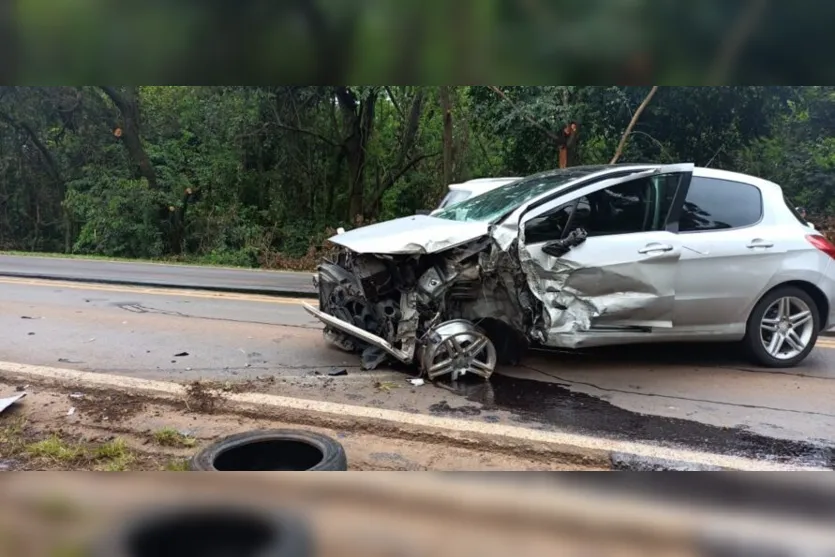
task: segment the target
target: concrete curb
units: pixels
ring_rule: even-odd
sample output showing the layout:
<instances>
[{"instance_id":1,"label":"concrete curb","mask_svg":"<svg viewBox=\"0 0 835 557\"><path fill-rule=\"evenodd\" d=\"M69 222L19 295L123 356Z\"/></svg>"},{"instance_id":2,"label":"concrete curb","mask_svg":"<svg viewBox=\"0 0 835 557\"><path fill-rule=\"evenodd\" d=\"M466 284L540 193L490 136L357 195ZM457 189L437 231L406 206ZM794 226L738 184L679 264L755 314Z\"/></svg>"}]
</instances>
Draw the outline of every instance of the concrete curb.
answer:
<instances>
[{"instance_id":1,"label":"concrete curb","mask_svg":"<svg viewBox=\"0 0 835 557\"><path fill-rule=\"evenodd\" d=\"M314 299L318 297L318 293L312 289L308 291L301 291L289 289L275 288L266 289L193 284L187 285L149 281L94 278L83 278L41 274L37 273L1 272L0 276L6 277L50 281L56 281L78 283L114 285L139 287L162 288L180 290L196 290L234 294L249 294L271 296L306 298Z\"/></svg>"},{"instance_id":2,"label":"concrete curb","mask_svg":"<svg viewBox=\"0 0 835 557\"><path fill-rule=\"evenodd\" d=\"M368 430L387 437L419 436L455 446L482 447L497 451L534 453L546 458L614 470L714 470L771 471L822 470L814 468L709 453L594 437L556 431L544 431L515 426L424 415L392 410L286 397L259 393L223 393L224 411L275 419L291 423L339 429ZM75 389L132 391L162 400L182 402L186 396L186 387L181 384L122 376L4 362L0 362L0 373L4 382L37 383Z\"/></svg>"}]
</instances>

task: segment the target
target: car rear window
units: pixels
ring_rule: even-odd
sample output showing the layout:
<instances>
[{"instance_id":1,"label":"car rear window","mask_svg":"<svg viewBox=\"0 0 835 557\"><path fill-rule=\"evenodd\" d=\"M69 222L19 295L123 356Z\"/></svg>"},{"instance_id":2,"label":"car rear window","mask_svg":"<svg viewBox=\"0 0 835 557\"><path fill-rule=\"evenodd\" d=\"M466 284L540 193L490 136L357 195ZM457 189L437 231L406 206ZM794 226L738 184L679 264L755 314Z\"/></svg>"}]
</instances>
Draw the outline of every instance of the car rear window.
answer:
<instances>
[{"instance_id":1,"label":"car rear window","mask_svg":"<svg viewBox=\"0 0 835 557\"><path fill-rule=\"evenodd\" d=\"M805 226L809 226L809 222L801 216L794 205L784 196L784 201L786 205L792 214L796 219L799 222Z\"/></svg>"}]
</instances>

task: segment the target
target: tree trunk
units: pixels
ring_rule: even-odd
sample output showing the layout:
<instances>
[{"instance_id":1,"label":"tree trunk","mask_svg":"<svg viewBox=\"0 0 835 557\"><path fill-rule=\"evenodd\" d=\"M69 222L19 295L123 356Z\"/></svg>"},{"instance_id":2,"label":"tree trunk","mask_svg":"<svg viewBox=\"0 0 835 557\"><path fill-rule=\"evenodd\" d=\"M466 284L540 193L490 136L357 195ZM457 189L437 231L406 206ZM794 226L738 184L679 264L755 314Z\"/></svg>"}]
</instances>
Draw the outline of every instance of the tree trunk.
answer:
<instances>
[{"instance_id":1,"label":"tree trunk","mask_svg":"<svg viewBox=\"0 0 835 557\"><path fill-rule=\"evenodd\" d=\"M358 99L355 94L346 87L336 87L336 94L343 117L343 131L345 138L342 145L342 149L347 162L349 177L349 188L348 219L352 221L362 217L364 206L364 177L367 151L367 146L373 131L376 104L378 92L375 88L370 90L363 99Z\"/></svg>"},{"instance_id":2,"label":"tree trunk","mask_svg":"<svg viewBox=\"0 0 835 557\"><path fill-rule=\"evenodd\" d=\"M140 175L146 179L150 188L154 190L158 189L157 178L153 167L142 144L140 129L140 117L138 93L138 87L127 87L121 92L116 87L102 86L102 91L109 97L119 110L122 119L121 138L126 149L132 161L137 165Z\"/></svg>"},{"instance_id":3,"label":"tree trunk","mask_svg":"<svg viewBox=\"0 0 835 557\"><path fill-rule=\"evenodd\" d=\"M401 178L406 171L410 169L427 156L418 155L409 159L409 154L413 149L417 138L425 95L424 88L419 88L414 95L405 121L397 158L394 164L381 180L379 185L366 201L366 212L369 216L378 212L383 195L391 187Z\"/></svg>"},{"instance_id":4,"label":"tree trunk","mask_svg":"<svg viewBox=\"0 0 835 557\"><path fill-rule=\"evenodd\" d=\"M6 113L0 113L0 120L4 121L18 131L23 133L30 139L32 143L41 155L43 161L47 171L54 183L62 200L66 198L66 185L64 181L58 164L50 151L37 135L31 126L25 123L16 120ZM68 211L65 206L61 208L64 231L64 247L65 253L71 252L72 224L71 219Z\"/></svg>"},{"instance_id":5,"label":"tree trunk","mask_svg":"<svg viewBox=\"0 0 835 557\"><path fill-rule=\"evenodd\" d=\"M443 119L443 173L444 185L447 186L452 183L453 147L453 127L451 102L449 90L449 86L440 86L440 101Z\"/></svg>"}]
</instances>

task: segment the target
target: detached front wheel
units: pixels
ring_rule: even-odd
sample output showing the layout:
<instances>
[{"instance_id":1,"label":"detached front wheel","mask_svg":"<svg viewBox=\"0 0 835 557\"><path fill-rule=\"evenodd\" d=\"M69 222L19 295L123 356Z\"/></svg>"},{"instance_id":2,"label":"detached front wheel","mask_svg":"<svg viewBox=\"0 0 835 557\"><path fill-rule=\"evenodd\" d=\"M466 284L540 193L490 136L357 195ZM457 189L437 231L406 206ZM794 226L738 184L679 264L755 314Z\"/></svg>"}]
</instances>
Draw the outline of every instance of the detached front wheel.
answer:
<instances>
[{"instance_id":1,"label":"detached front wheel","mask_svg":"<svg viewBox=\"0 0 835 557\"><path fill-rule=\"evenodd\" d=\"M778 288L767 294L756 305L749 318L744 343L749 353L757 364L771 368L786 368L795 366L804 360L815 346L820 328L820 316L819 309L812 298L804 291L796 287L787 286Z\"/></svg>"}]
</instances>

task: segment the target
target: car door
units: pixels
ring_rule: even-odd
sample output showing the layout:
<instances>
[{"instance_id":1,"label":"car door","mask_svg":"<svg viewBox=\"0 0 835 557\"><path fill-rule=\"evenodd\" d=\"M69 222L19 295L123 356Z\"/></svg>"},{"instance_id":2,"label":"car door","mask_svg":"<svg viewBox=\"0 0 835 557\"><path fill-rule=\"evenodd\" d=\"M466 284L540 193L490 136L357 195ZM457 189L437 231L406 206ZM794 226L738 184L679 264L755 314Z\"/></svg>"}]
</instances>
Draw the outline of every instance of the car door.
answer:
<instances>
[{"instance_id":1,"label":"car door","mask_svg":"<svg viewBox=\"0 0 835 557\"><path fill-rule=\"evenodd\" d=\"M612 179L587 186L530 211L521 218L519 254L530 288L544 304L543 327L547 337L578 331L661 328L672 327L678 259L682 256L679 237L665 228L669 214L680 200L677 196L680 189L692 176L693 164L661 166L622 178ZM587 232L585 240L569 248L564 245L582 235L579 230Z\"/></svg>"},{"instance_id":2,"label":"car door","mask_svg":"<svg viewBox=\"0 0 835 557\"><path fill-rule=\"evenodd\" d=\"M676 296L674 323L677 328L721 334L743 332L748 310L766 287L778 269L786 251L786 243L781 241L779 229L764 220L765 214L761 189L753 184L704 176L694 176L690 182L676 227L682 247L682 252L676 284Z\"/></svg>"}]
</instances>

